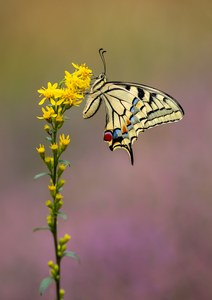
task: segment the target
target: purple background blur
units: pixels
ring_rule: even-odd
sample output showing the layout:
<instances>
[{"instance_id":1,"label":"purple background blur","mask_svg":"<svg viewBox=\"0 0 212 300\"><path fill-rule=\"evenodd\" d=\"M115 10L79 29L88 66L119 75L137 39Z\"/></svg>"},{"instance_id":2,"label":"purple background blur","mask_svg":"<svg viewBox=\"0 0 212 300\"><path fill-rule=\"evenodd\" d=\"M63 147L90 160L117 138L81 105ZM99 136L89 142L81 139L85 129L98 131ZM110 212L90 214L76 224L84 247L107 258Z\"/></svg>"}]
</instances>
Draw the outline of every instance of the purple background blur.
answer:
<instances>
[{"instance_id":1,"label":"purple background blur","mask_svg":"<svg viewBox=\"0 0 212 300\"><path fill-rule=\"evenodd\" d=\"M31 228L44 225L47 212L44 203L48 198L47 179L33 180L35 174L45 170L35 150L36 146L44 141L43 123L35 118L39 112L37 89L46 85L47 81L55 82L62 78L66 68L72 72L71 62L87 64L97 76L103 69L98 53L100 46L107 50L107 72L110 80L136 81L160 88L178 99L185 111L185 118L179 123L161 126L144 133L134 145L135 165L131 166L126 151L118 150L112 153L102 139L105 120L105 115L103 107L95 117L89 120L82 120L83 106L71 110L65 133L70 133L72 138L71 145L64 158L71 160L71 167L65 175L67 183L64 190L64 210L69 216L68 220L59 224L60 234L69 233L72 237L69 247L80 255L82 263L77 263L68 258L63 261L63 286L66 291L66 299L77 300L180 300L212 300L212 101L211 97L212 43L212 1L140 1L136 0L120 1L44 1L8 0L1 3L0 19L1 43L0 55L1 77L1 145L0 234L1 240L0 253L0 300L39 300L38 288L41 279L48 275L47 261L54 258L52 239L48 232L33 233ZM54 286L41 299L54 299Z\"/></svg>"}]
</instances>

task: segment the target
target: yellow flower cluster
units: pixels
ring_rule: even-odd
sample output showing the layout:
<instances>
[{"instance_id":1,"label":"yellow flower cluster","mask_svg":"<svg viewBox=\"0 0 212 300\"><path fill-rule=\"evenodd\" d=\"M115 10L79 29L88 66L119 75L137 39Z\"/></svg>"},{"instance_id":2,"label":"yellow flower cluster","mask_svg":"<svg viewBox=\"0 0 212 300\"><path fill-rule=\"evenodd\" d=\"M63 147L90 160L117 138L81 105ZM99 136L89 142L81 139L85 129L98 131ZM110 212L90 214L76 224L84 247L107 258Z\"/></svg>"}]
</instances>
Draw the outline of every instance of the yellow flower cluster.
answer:
<instances>
[{"instance_id":1,"label":"yellow flower cluster","mask_svg":"<svg viewBox=\"0 0 212 300\"><path fill-rule=\"evenodd\" d=\"M62 257L63 256L65 251L66 251L67 246L66 245L71 238L71 236L67 234L65 234L64 237L59 239L58 246L58 256Z\"/></svg>"},{"instance_id":2,"label":"yellow flower cluster","mask_svg":"<svg viewBox=\"0 0 212 300\"><path fill-rule=\"evenodd\" d=\"M55 264L51 259L48 263L48 265L50 268L50 274L53 278L58 279L59 279L59 275L60 277L58 270L59 272L59 268L58 264Z\"/></svg>"},{"instance_id":3,"label":"yellow flower cluster","mask_svg":"<svg viewBox=\"0 0 212 300\"><path fill-rule=\"evenodd\" d=\"M56 141L50 144L49 148L51 149L53 154L54 154L59 158L62 153L63 152L65 151L67 147L70 143L70 135L65 136L65 134L61 134L59 137L59 143L56 142ZM53 161L53 157L45 156L45 146L42 144L40 144L36 149L40 156L44 161L48 168L49 169L51 169ZM59 163L58 167L59 169L64 171L66 166L64 164L60 165Z\"/></svg>"},{"instance_id":4,"label":"yellow flower cluster","mask_svg":"<svg viewBox=\"0 0 212 300\"><path fill-rule=\"evenodd\" d=\"M77 106L81 103L84 96L85 92L90 86L92 72L85 64L79 65L73 63L75 70L72 74L65 70L65 75L63 80L62 80L61 84L48 82L47 88L42 88L37 91L43 97L39 103L39 105L43 105L47 99L49 102L50 106L46 106L46 108L42 108L43 116L37 118L44 119L50 122L51 118L58 117L58 113L57 107L60 106L61 108L60 114L72 106Z\"/></svg>"}]
</instances>

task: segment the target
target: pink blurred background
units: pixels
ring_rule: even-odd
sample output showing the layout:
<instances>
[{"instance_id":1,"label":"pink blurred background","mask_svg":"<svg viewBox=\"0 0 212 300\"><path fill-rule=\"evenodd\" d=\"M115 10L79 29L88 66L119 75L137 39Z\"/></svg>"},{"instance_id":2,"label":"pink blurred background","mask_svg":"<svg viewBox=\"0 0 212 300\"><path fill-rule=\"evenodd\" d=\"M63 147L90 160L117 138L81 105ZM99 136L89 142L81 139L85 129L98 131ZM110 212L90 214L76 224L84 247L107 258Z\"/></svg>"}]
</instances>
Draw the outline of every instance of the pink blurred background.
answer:
<instances>
[{"instance_id":1,"label":"pink blurred background","mask_svg":"<svg viewBox=\"0 0 212 300\"><path fill-rule=\"evenodd\" d=\"M68 233L72 236L70 247L81 256L81 265L67 258L63 262L63 286L66 291L66 299L81 300L141 300L208 300L212 299L212 141L211 137L212 127L211 75L212 63L212 1L140 1L136 0L120 1L41 1L9 0L1 3L0 19L1 45L0 53L1 77L1 183L0 196L1 206L0 229L1 242L0 253L0 300L35 300L40 299L38 289L41 279L48 275L47 261L54 258L52 239L48 232L33 233L31 228L44 225L47 212L44 203L48 198L47 177L34 182L33 175L45 170L34 148L44 142L43 123L35 118L39 114L37 89L46 85L47 81L60 81L65 69L72 71L71 62L87 64L97 76L103 69L98 53L100 46L106 49L108 79L139 82L160 88L178 99L185 111L185 118L179 123L161 126L144 133L134 145L135 165L131 166L126 151L118 150L112 153L102 139L105 120L104 108L93 118L87 121L82 119L83 104L70 112L70 119L67 123L65 133L71 133L72 142L65 158L71 161L71 168L66 172L65 201L64 210L69 216L68 220L59 224L60 234ZM54 299L54 286L41 299Z\"/></svg>"}]
</instances>

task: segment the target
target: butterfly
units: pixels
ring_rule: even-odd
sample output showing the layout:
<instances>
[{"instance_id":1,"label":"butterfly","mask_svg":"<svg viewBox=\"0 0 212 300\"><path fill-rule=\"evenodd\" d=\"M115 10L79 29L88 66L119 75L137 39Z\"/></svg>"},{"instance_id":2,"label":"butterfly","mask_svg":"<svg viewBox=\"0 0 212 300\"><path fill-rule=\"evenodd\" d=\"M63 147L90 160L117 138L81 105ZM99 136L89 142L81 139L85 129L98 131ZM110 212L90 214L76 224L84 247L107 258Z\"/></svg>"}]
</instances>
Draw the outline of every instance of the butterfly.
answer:
<instances>
[{"instance_id":1,"label":"butterfly","mask_svg":"<svg viewBox=\"0 0 212 300\"><path fill-rule=\"evenodd\" d=\"M132 166L134 162L134 159L132 145L137 139L139 133L158 125L170 122L182 120L184 113L183 109L175 99L166 93L152 87L143 84L117 81L107 81L106 72L106 64L104 54L106 51L101 48L99 50L99 54L103 63L104 71L96 79L92 85L89 94L88 94L85 107L83 111L83 117L86 119L92 117L98 110L102 102L105 102L106 112L106 124L104 132L104 139L109 145L110 151L119 148L125 149L128 153L130 157Z\"/></svg>"}]
</instances>

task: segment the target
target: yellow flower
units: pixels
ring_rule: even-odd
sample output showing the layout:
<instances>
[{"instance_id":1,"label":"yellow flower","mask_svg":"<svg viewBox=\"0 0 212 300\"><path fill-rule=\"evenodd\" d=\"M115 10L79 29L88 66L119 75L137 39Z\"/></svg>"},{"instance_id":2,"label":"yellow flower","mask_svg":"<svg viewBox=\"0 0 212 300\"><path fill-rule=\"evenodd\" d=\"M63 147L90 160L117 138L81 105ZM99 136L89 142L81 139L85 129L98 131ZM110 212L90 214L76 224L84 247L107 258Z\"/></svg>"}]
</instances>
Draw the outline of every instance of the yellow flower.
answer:
<instances>
[{"instance_id":1,"label":"yellow flower","mask_svg":"<svg viewBox=\"0 0 212 300\"><path fill-rule=\"evenodd\" d=\"M64 179L60 179L58 182L58 186L59 190L65 183L65 180Z\"/></svg>"},{"instance_id":2,"label":"yellow flower","mask_svg":"<svg viewBox=\"0 0 212 300\"><path fill-rule=\"evenodd\" d=\"M92 72L85 64L80 65L80 66L76 64L72 63L76 70L73 74L73 76L75 79L75 84L78 89L82 89L80 90L84 93L86 89L88 89L90 85L91 80Z\"/></svg>"},{"instance_id":3,"label":"yellow flower","mask_svg":"<svg viewBox=\"0 0 212 300\"><path fill-rule=\"evenodd\" d=\"M69 90L70 89L72 92L80 94L84 93L85 89L89 87L88 83L88 79L87 78L83 78L79 77L76 73L71 74L66 71L65 72L66 76L65 77L65 84Z\"/></svg>"},{"instance_id":4,"label":"yellow flower","mask_svg":"<svg viewBox=\"0 0 212 300\"><path fill-rule=\"evenodd\" d=\"M62 200L63 196L59 193L57 193L55 197L55 200L58 201Z\"/></svg>"},{"instance_id":5,"label":"yellow flower","mask_svg":"<svg viewBox=\"0 0 212 300\"><path fill-rule=\"evenodd\" d=\"M48 185L48 188L50 192L50 194L54 199L56 192L56 186L52 184L53 185Z\"/></svg>"},{"instance_id":6,"label":"yellow flower","mask_svg":"<svg viewBox=\"0 0 212 300\"><path fill-rule=\"evenodd\" d=\"M71 86L72 84L72 78L73 76L70 72L66 71L65 70L65 75L64 82L67 87Z\"/></svg>"},{"instance_id":7,"label":"yellow flower","mask_svg":"<svg viewBox=\"0 0 212 300\"><path fill-rule=\"evenodd\" d=\"M46 156L44 160L44 161L50 171L52 167L53 166L53 162L54 162L53 158L49 156Z\"/></svg>"},{"instance_id":8,"label":"yellow flower","mask_svg":"<svg viewBox=\"0 0 212 300\"><path fill-rule=\"evenodd\" d=\"M83 79L87 79L91 77L92 75L92 70L87 67L86 64L76 65L78 64L72 63L73 67L77 70L74 73L79 77L81 77Z\"/></svg>"},{"instance_id":9,"label":"yellow flower","mask_svg":"<svg viewBox=\"0 0 212 300\"><path fill-rule=\"evenodd\" d=\"M51 200L47 200L45 203L48 208L52 208L53 206Z\"/></svg>"},{"instance_id":10,"label":"yellow flower","mask_svg":"<svg viewBox=\"0 0 212 300\"><path fill-rule=\"evenodd\" d=\"M60 289L59 293L61 298L62 297L65 295L65 290L64 289Z\"/></svg>"},{"instance_id":11,"label":"yellow flower","mask_svg":"<svg viewBox=\"0 0 212 300\"><path fill-rule=\"evenodd\" d=\"M44 145L40 144L38 148L36 148L37 152L40 154L44 154L45 153L45 149Z\"/></svg>"},{"instance_id":12,"label":"yellow flower","mask_svg":"<svg viewBox=\"0 0 212 300\"><path fill-rule=\"evenodd\" d=\"M68 166L64 164L59 164L58 167L58 172L57 170L58 178L62 175L62 174L66 168ZM60 183L61 188L64 184L65 182L65 181L61 179L58 184Z\"/></svg>"},{"instance_id":13,"label":"yellow flower","mask_svg":"<svg viewBox=\"0 0 212 300\"><path fill-rule=\"evenodd\" d=\"M67 147L69 145L70 141L70 136L68 135L67 134L66 138L64 134L61 134L59 138L60 140L60 145L63 149L63 147Z\"/></svg>"},{"instance_id":14,"label":"yellow flower","mask_svg":"<svg viewBox=\"0 0 212 300\"><path fill-rule=\"evenodd\" d=\"M63 164L59 164L58 167L59 170L64 171L67 167L67 165Z\"/></svg>"},{"instance_id":15,"label":"yellow flower","mask_svg":"<svg viewBox=\"0 0 212 300\"><path fill-rule=\"evenodd\" d=\"M51 259L48 263L48 266L52 268L53 266L54 268L54 263Z\"/></svg>"},{"instance_id":16,"label":"yellow flower","mask_svg":"<svg viewBox=\"0 0 212 300\"><path fill-rule=\"evenodd\" d=\"M64 237L64 241L67 242L71 239L71 236L69 234L65 234Z\"/></svg>"},{"instance_id":17,"label":"yellow flower","mask_svg":"<svg viewBox=\"0 0 212 300\"><path fill-rule=\"evenodd\" d=\"M76 106L76 100L81 99L83 99L83 95L82 92L80 92L79 88L78 90L74 81L74 80L70 80L72 81L66 83L66 85L67 87L63 89L63 93L61 97L62 97L62 103L71 107L72 105ZM80 100L79 102L80 104L82 100Z\"/></svg>"},{"instance_id":18,"label":"yellow flower","mask_svg":"<svg viewBox=\"0 0 212 300\"><path fill-rule=\"evenodd\" d=\"M55 100L51 98L50 101L51 105L54 106L58 106L62 104L64 100L63 97L61 100L61 98L63 95L63 90L62 89L58 91L60 91L60 93L58 93L57 97L59 97Z\"/></svg>"},{"instance_id":19,"label":"yellow flower","mask_svg":"<svg viewBox=\"0 0 212 300\"><path fill-rule=\"evenodd\" d=\"M55 122L59 124L61 124L61 127L63 122L64 122L64 118L62 114L61 113L62 108L60 109L59 109L58 113L55 119Z\"/></svg>"},{"instance_id":20,"label":"yellow flower","mask_svg":"<svg viewBox=\"0 0 212 300\"><path fill-rule=\"evenodd\" d=\"M39 89L38 92L40 95L40 96L43 95L44 97L39 103L39 105L43 105L45 101L45 100L53 98L55 98L59 97L60 93L60 89L56 88L58 87L58 83L55 83L53 84L49 82L48 81L47 88L42 87L42 89Z\"/></svg>"},{"instance_id":21,"label":"yellow flower","mask_svg":"<svg viewBox=\"0 0 212 300\"><path fill-rule=\"evenodd\" d=\"M54 143L50 145L50 149L53 151L56 151L58 148L58 144L56 143Z\"/></svg>"},{"instance_id":22,"label":"yellow flower","mask_svg":"<svg viewBox=\"0 0 212 300\"><path fill-rule=\"evenodd\" d=\"M55 121L58 123L60 123L64 122L64 119L62 115L58 114L56 117Z\"/></svg>"},{"instance_id":23,"label":"yellow flower","mask_svg":"<svg viewBox=\"0 0 212 300\"><path fill-rule=\"evenodd\" d=\"M50 133L50 126L46 124L44 126L44 130L48 133Z\"/></svg>"},{"instance_id":24,"label":"yellow flower","mask_svg":"<svg viewBox=\"0 0 212 300\"><path fill-rule=\"evenodd\" d=\"M56 186L52 184L53 185L49 185L48 187L51 192L55 192L56 190Z\"/></svg>"},{"instance_id":25,"label":"yellow flower","mask_svg":"<svg viewBox=\"0 0 212 300\"><path fill-rule=\"evenodd\" d=\"M48 106L45 107L47 108L42 107L43 116L41 117L36 117L39 119L44 119L49 122L51 122L52 117L56 117L57 115L52 107Z\"/></svg>"},{"instance_id":26,"label":"yellow flower","mask_svg":"<svg viewBox=\"0 0 212 300\"><path fill-rule=\"evenodd\" d=\"M48 215L46 218L46 220L47 224L51 227L53 224L53 219L51 215Z\"/></svg>"}]
</instances>

